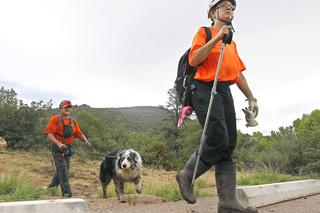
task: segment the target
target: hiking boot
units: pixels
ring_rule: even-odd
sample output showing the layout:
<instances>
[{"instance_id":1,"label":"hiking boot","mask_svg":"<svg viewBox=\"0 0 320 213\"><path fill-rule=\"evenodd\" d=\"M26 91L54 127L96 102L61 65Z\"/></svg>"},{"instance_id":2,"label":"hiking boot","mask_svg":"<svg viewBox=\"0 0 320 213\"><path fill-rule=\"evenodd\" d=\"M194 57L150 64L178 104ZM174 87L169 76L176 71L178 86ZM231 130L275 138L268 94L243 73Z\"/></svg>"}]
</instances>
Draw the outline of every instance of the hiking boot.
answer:
<instances>
[{"instance_id":1,"label":"hiking boot","mask_svg":"<svg viewBox=\"0 0 320 213\"><path fill-rule=\"evenodd\" d=\"M69 184L65 183L66 184L61 185L62 197L67 198L72 197L72 194L71 189Z\"/></svg>"},{"instance_id":2,"label":"hiking boot","mask_svg":"<svg viewBox=\"0 0 320 213\"><path fill-rule=\"evenodd\" d=\"M60 197L64 198L68 198L72 197L72 193L70 192L68 193L62 193L62 196Z\"/></svg>"},{"instance_id":3,"label":"hiking boot","mask_svg":"<svg viewBox=\"0 0 320 213\"><path fill-rule=\"evenodd\" d=\"M187 202L193 205L196 201L196 197L193 191L193 186L191 186L192 179L196 162L197 158L196 154L194 153L190 158L186 164L184 169L178 172L176 176L176 179L179 185L180 193L183 199ZM210 167L206 166L201 160L199 160L198 169L195 179L207 171Z\"/></svg>"},{"instance_id":4,"label":"hiking boot","mask_svg":"<svg viewBox=\"0 0 320 213\"><path fill-rule=\"evenodd\" d=\"M60 186L62 194L62 197L70 197L72 196L71 187L70 188L68 173L67 166L62 166L58 168L57 167L57 171L59 178Z\"/></svg>"},{"instance_id":5,"label":"hiking boot","mask_svg":"<svg viewBox=\"0 0 320 213\"><path fill-rule=\"evenodd\" d=\"M50 184L47 186L47 189L55 188L59 185Z\"/></svg>"},{"instance_id":6,"label":"hiking boot","mask_svg":"<svg viewBox=\"0 0 320 213\"><path fill-rule=\"evenodd\" d=\"M189 174L191 173L185 174L187 173L183 171L185 170L181 170L176 176L176 179L179 185L180 193L183 199L187 202L191 204L194 204L196 201L196 197L193 191L193 187L191 185L192 177L193 173Z\"/></svg>"},{"instance_id":7,"label":"hiking boot","mask_svg":"<svg viewBox=\"0 0 320 213\"><path fill-rule=\"evenodd\" d=\"M237 199L236 198L236 172L233 161L224 161L226 162L218 163L216 166L215 170L216 182L216 186L219 199L218 209L218 213L258 213L257 209L252 207L244 207L238 203Z\"/></svg>"},{"instance_id":8,"label":"hiking boot","mask_svg":"<svg viewBox=\"0 0 320 213\"><path fill-rule=\"evenodd\" d=\"M47 189L53 188L59 186L60 182L59 181L59 177L57 173L55 173L52 178L51 182L48 186Z\"/></svg>"}]
</instances>

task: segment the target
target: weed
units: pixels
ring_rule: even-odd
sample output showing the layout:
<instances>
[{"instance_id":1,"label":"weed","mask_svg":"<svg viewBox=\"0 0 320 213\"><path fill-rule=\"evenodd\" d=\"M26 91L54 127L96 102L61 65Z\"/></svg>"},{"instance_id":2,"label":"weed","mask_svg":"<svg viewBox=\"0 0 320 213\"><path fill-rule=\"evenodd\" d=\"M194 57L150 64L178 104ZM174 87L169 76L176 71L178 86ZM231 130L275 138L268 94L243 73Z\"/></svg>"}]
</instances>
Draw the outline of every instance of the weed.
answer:
<instances>
[{"instance_id":1,"label":"weed","mask_svg":"<svg viewBox=\"0 0 320 213\"><path fill-rule=\"evenodd\" d=\"M132 195L125 195L125 199L126 201L129 205L133 205L133 206L137 204L138 202L138 196L134 194Z\"/></svg>"},{"instance_id":2,"label":"weed","mask_svg":"<svg viewBox=\"0 0 320 213\"><path fill-rule=\"evenodd\" d=\"M46 192L40 188L38 188L31 185L23 181L20 174L15 174L10 171L5 171L0 177L0 199L7 201L14 201L29 200L33 200L37 199Z\"/></svg>"},{"instance_id":3,"label":"weed","mask_svg":"<svg viewBox=\"0 0 320 213\"><path fill-rule=\"evenodd\" d=\"M299 180L306 179L306 177L300 176L301 177L284 174L282 174L276 171L274 171L270 169L261 169L263 170L252 171L249 173L241 173L240 177L238 178L237 183L240 185L253 185L266 184L278 182L282 182Z\"/></svg>"},{"instance_id":4,"label":"weed","mask_svg":"<svg viewBox=\"0 0 320 213\"><path fill-rule=\"evenodd\" d=\"M58 194L58 190L57 187L50 187L52 188L48 188L47 191L47 195L52 196L58 196L59 192Z\"/></svg>"}]
</instances>

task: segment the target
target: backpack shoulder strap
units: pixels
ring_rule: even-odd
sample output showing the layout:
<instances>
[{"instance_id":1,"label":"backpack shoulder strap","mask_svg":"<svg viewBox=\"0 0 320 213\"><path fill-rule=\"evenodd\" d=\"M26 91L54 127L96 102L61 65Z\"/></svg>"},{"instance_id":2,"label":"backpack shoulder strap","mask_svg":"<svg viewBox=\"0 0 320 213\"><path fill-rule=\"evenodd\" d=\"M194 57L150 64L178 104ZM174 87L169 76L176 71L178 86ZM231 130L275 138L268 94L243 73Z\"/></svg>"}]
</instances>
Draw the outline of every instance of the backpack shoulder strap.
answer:
<instances>
[{"instance_id":1,"label":"backpack shoulder strap","mask_svg":"<svg viewBox=\"0 0 320 213\"><path fill-rule=\"evenodd\" d=\"M202 27L205 29L206 35L206 43L207 43L211 40L212 36L211 31L209 27Z\"/></svg>"},{"instance_id":2,"label":"backpack shoulder strap","mask_svg":"<svg viewBox=\"0 0 320 213\"><path fill-rule=\"evenodd\" d=\"M62 118L61 114L60 116L59 114L58 117L57 126L59 126L62 121L63 124Z\"/></svg>"},{"instance_id":3,"label":"backpack shoulder strap","mask_svg":"<svg viewBox=\"0 0 320 213\"><path fill-rule=\"evenodd\" d=\"M74 126L74 117L73 119L70 115L69 118L69 122L71 126Z\"/></svg>"}]
</instances>

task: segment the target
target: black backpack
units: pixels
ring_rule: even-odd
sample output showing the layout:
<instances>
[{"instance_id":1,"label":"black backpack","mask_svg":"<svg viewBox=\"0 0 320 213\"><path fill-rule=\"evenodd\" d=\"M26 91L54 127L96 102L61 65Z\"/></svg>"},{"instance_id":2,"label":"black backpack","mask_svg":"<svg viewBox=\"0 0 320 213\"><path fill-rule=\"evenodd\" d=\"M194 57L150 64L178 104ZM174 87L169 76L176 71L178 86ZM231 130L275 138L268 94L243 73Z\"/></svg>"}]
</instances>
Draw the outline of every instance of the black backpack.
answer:
<instances>
[{"instance_id":1,"label":"black backpack","mask_svg":"<svg viewBox=\"0 0 320 213\"><path fill-rule=\"evenodd\" d=\"M179 61L177 73L177 77L175 81L175 87L178 100L182 106L191 106L191 95L192 93L191 88L191 84L194 78L197 69L196 67L192 67L189 63L189 57L190 47L182 56ZM202 27L205 29L206 35L206 44L212 37L210 29L207 27Z\"/></svg>"}]
</instances>

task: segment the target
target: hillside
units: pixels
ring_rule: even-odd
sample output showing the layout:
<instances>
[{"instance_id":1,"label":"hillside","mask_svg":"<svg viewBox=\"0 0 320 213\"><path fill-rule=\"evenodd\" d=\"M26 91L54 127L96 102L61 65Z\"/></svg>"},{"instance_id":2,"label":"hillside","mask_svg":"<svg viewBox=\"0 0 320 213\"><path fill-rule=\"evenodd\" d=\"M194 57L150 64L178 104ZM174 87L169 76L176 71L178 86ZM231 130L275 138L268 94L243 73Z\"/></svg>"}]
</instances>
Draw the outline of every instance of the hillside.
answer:
<instances>
[{"instance_id":1,"label":"hillside","mask_svg":"<svg viewBox=\"0 0 320 213\"><path fill-rule=\"evenodd\" d=\"M198 148L198 143L202 133L201 127L197 121L192 119L185 122L181 129L174 125L174 114L162 107L148 106L121 108L93 108L87 105L74 106L72 115L77 121L82 131L92 144L92 148L98 155L120 149L129 148L139 151L148 166L154 166L168 170L181 168L190 155ZM285 127L280 127L278 131L274 131L269 135L265 136L260 132L255 132L251 135L242 134L239 130L237 136L237 145L234 151L234 158L238 163L238 167L244 170L267 168L277 171L297 175L309 174L320 175L319 146L320 130L320 110L314 110L309 114L305 114L300 118L294 120L292 125ZM0 93L0 116L0 137L4 137L10 149L30 150L46 148L47 140L43 133L43 131L52 115L58 112L58 108L52 109L52 102L46 103L42 101L25 104L17 98L17 95L13 89L9 90L1 88ZM75 146L81 146L79 142Z\"/></svg>"},{"instance_id":2,"label":"hillside","mask_svg":"<svg viewBox=\"0 0 320 213\"><path fill-rule=\"evenodd\" d=\"M170 113L166 110L160 107L150 106L141 106L121 108L92 108L86 105L82 105L78 108L84 109L100 118L109 128L121 126L127 130L138 131L144 132L144 131L152 129L157 129L161 126L169 124L170 120Z\"/></svg>"}]
</instances>

